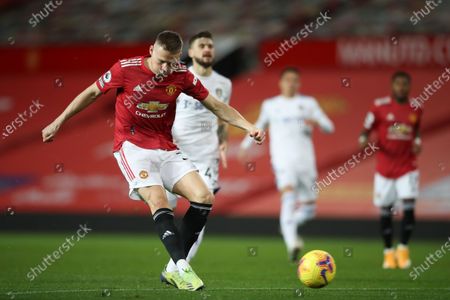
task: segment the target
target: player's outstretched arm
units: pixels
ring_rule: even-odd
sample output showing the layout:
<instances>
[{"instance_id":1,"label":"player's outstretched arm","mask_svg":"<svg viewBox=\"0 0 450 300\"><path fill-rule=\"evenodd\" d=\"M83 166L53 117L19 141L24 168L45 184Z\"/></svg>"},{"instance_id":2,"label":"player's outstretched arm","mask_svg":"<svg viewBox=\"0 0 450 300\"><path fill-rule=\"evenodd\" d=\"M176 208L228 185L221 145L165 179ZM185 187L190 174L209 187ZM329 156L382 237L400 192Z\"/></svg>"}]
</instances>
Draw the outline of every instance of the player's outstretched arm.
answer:
<instances>
[{"instance_id":1,"label":"player's outstretched arm","mask_svg":"<svg viewBox=\"0 0 450 300\"><path fill-rule=\"evenodd\" d=\"M94 82L93 83L76 97L74 99L66 108L52 123L47 126L42 130L42 134L43 142L51 142L62 125L65 122L73 116L84 109L92 103L93 103L98 96L101 95L101 92Z\"/></svg>"},{"instance_id":2,"label":"player's outstretched arm","mask_svg":"<svg viewBox=\"0 0 450 300\"><path fill-rule=\"evenodd\" d=\"M371 132L372 132L377 124L376 119L375 113L374 112L375 108L372 108L367 114L364 121L362 133L359 135L358 142L359 144L361 149L365 148L368 145Z\"/></svg>"},{"instance_id":3,"label":"player's outstretched arm","mask_svg":"<svg viewBox=\"0 0 450 300\"><path fill-rule=\"evenodd\" d=\"M248 132L251 137L259 144L261 144L265 138L264 131L258 128L249 122L236 110L230 106L218 100L209 94L206 99L202 101L203 105L207 108L218 117L224 121L234 126L242 129Z\"/></svg>"},{"instance_id":4,"label":"player's outstretched arm","mask_svg":"<svg viewBox=\"0 0 450 300\"><path fill-rule=\"evenodd\" d=\"M269 116L268 112L267 103L268 102L264 101L261 107L259 116L255 124L255 126L264 130L266 130L269 125ZM243 162L247 161L248 155L248 150L252 145L252 139L248 136L246 136L241 143L239 152L238 153L238 159L242 162Z\"/></svg>"},{"instance_id":5,"label":"player's outstretched arm","mask_svg":"<svg viewBox=\"0 0 450 300\"><path fill-rule=\"evenodd\" d=\"M219 141L219 147L220 159L222 163L222 165L226 170L227 166L227 160L226 156L228 145L228 123L224 122L223 120L219 119L218 122L218 128L217 133Z\"/></svg>"},{"instance_id":6,"label":"player's outstretched arm","mask_svg":"<svg viewBox=\"0 0 450 300\"><path fill-rule=\"evenodd\" d=\"M329 134L333 133L335 129L333 123L323 111L320 106L316 103L316 106L314 114L315 118L317 121L317 123L322 131L325 133Z\"/></svg>"}]
</instances>

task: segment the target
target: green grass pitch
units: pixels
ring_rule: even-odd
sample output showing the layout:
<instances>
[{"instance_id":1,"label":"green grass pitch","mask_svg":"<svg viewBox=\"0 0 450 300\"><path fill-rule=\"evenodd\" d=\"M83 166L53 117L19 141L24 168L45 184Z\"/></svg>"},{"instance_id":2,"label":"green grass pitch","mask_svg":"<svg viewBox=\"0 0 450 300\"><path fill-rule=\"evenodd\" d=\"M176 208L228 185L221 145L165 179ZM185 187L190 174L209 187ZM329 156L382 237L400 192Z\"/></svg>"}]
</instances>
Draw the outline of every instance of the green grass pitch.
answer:
<instances>
[{"instance_id":1,"label":"green grass pitch","mask_svg":"<svg viewBox=\"0 0 450 300\"><path fill-rule=\"evenodd\" d=\"M202 300L225 299L388 299L450 299L450 252L446 254L415 280L410 277L411 270L381 270L382 255L380 241L374 240L328 238L306 238L306 250L319 249L326 250L334 256L337 266L336 278L329 286L317 290L303 287L296 276L296 266L288 263L281 238L231 237L212 236L207 234L204 243L192 265L205 283L206 289L200 292L180 291L159 282L159 275L168 257L159 241L154 235L99 234L94 231L78 242L32 281L26 276L31 267L36 267L46 255L56 250L72 234L0 234L0 299L191 299ZM428 255L441 248L446 241L413 241L411 247L413 266L421 265Z\"/></svg>"}]
</instances>

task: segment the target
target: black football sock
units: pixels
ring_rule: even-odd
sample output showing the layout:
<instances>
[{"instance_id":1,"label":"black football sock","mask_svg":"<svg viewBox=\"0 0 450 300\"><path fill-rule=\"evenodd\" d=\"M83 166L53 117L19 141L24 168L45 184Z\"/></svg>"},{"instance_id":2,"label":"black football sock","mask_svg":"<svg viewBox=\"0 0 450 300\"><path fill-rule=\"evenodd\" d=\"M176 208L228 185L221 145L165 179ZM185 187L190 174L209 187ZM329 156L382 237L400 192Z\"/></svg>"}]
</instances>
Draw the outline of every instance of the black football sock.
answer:
<instances>
[{"instance_id":1,"label":"black football sock","mask_svg":"<svg viewBox=\"0 0 450 300\"><path fill-rule=\"evenodd\" d=\"M415 226L415 216L414 209L413 205L408 207L404 207L402 224L401 225L401 237L400 241L402 245L407 245L410 239L413 230Z\"/></svg>"},{"instance_id":2,"label":"black football sock","mask_svg":"<svg viewBox=\"0 0 450 300\"><path fill-rule=\"evenodd\" d=\"M190 206L185 215L182 221L180 229L180 234L182 238L184 247L185 254L187 255L192 246L195 242L197 240L198 236L205 225L209 214L212 208L212 204L206 204L191 202Z\"/></svg>"},{"instance_id":3,"label":"black football sock","mask_svg":"<svg viewBox=\"0 0 450 300\"><path fill-rule=\"evenodd\" d=\"M156 229L161 240L170 256L175 263L180 259L185 259L185 253L183 245L180 234L174 223L174 219L173 210L166 208L161 208L156 211L153 215L153 217Z\"/></svg>"},{"instance_id":4,"label":"black football sock","mask_svg":"<svg viewBox=\"0 0 450 300\"><path fill-rule=\"evenodd\" d=\"M385 248L392 248L393 230L393 226L392 215L391 211L392 207L390 206L388 207L382 207L381 210L381 215L380 219L381 227L381 232L384 243Z\"/></svg>"}]
</instances>

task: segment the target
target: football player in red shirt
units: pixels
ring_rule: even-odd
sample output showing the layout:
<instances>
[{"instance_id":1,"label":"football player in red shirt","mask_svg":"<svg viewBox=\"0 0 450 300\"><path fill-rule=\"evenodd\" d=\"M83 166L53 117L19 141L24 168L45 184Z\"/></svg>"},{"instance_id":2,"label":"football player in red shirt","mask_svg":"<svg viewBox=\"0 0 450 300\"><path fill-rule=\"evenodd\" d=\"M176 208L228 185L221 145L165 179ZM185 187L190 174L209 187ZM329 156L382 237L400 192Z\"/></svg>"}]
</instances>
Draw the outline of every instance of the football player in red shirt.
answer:
<instances>
[{"instance_id":1,"label":"football player in red shirt","mask_svg":"<svg viewBox=\"0 0 450 300\"><path fill-rule=\"evenodd\" d=\"M163 31L158 35L154 45L150 46L149 55L120 60L95 82L78 95L56 119L42 131L43 142L52 141L61 126L68 120L94 102L97 97L111 89L117 89L115 109L114 155L124 176L128 180L130 198L145 201L150 208L159 237L178 268L178 272L166 273L164 279L179 289L196 290L203 288L204 284L185 259L186 255L205 224L214 198L192 163L174 144L171 131L175 115L177 97L182 92L198 100L218 117L232 125L246 131L260 144L264 138L264 133L246 120L236 110L213 97L201 83L179 60L182 50L182 41L177 32ZM173 213L167 201L165 189L180 195L190 200L190 206L183 219L180 228L175 227Z\"/></svg>"},{"instance_id":2,"label":"football player in red shirt","mask_svg":"<svg viewBox=\"0 0 450 300\"><path fill-rule=\"evenodd\" d=\"M378 149L377 156L376 171L374 181L374 205L380 208L381 218L381 230L385 245L383 268L388 269L400 268L405 269L411 266L409 255L408 244L415 222L414 211L415 201L418 196L419 184L419 172L417 168L417 155L421 149L421 140L419 134L419 128L422 115L421 107L414 108L409 97L411 82L410 74L400 71L393 74L392 79L392 95L387 97L376 99L364 122L364 129L359 138L361 147L366 147L371 132L376 132ZM400 242L395 252L393 248L393 235L392 214L398 202L402 202L403 214Z\"/></svg>"}]
</instances>

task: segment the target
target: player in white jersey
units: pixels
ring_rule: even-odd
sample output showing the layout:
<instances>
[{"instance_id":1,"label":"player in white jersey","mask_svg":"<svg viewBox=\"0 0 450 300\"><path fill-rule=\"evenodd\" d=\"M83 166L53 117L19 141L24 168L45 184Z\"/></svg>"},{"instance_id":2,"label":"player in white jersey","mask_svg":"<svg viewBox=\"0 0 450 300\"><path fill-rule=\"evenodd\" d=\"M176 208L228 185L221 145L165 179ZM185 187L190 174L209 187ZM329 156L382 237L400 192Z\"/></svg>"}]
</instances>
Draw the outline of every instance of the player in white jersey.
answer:
<instances>
[{"instance_id":1,"label":"player in white jersey","mask_svg":"<svg viewBox=\"0 0 450 300\"><path fill-rule=\"evenodd\" d=\"M304 243L297 233L297 228L315 216L317 194L312 189L316 180L317 173L313 142L311 138L314 126L319 126L324 133L333 133L334 126L313 97L298 94L300 83L300 73L295 67L287 67L281 73L279 84L281 94L263 102L260 114L256 124L262 128L267 128L269 125L271 162L275 174L277 187L281 194L280 228L291 260L296 262ZM247 149L251 146L251 139L245 138L241 144L240 159L245 161Z\"/></svg>"},{"instance_id":2,"label":"player in white jersey","mask_svg":"<svg viewBox=\"0 0 450 300\"><path fill-rule=\"evenodd\" d=\"M172 134L175 142L181 151L187 155L194 164L211 192L216 193L219 189L218 181L219 163L219 157L222 162L223 168L227 166L226 161L227 139L227 124L220 120L195 99L183 93L177 98L177 104L175 120L172 130ZM192 58L193 64L189 69L201 82L206 89L213 95L223 102L229 105L232 88L232 84L230 80L214 71L212 67L215 56L215 52L212 34L206 30L193 36L189 42L189 56ZM190 261L196 253L204 235L204 228L187 255L187 261ZM172 208L176 207L179 196L167 191L169 203ZM171 259L166 268L167 272L172 272L176 270L176 266Z\"/></svg>"}]
</instances>

